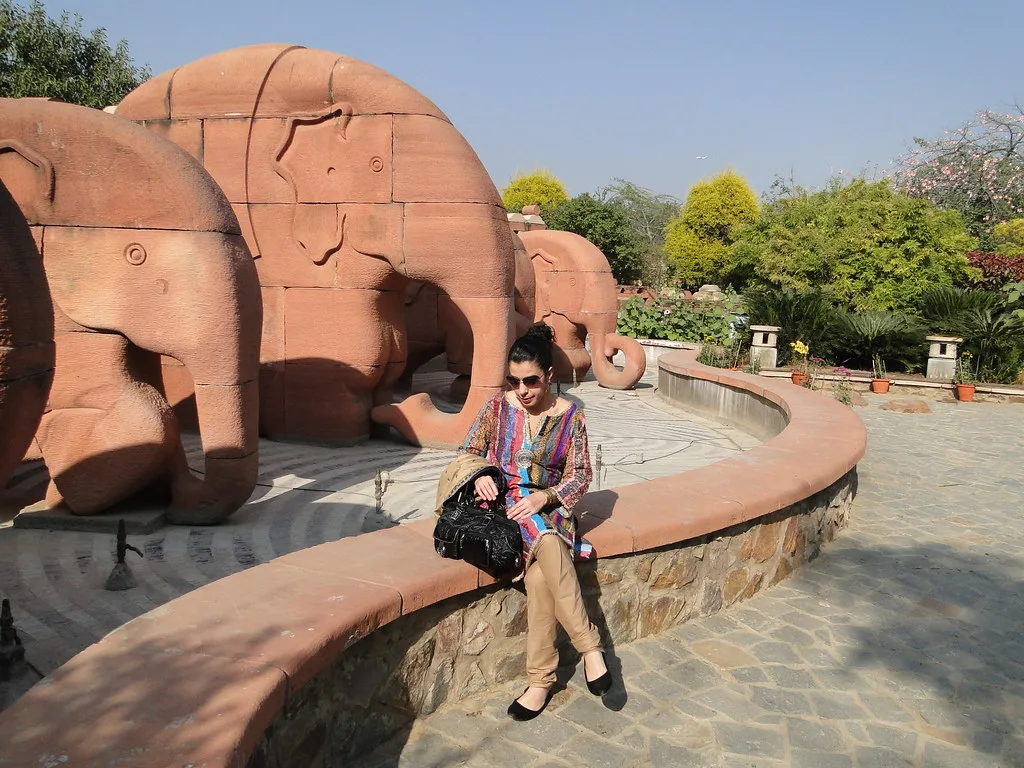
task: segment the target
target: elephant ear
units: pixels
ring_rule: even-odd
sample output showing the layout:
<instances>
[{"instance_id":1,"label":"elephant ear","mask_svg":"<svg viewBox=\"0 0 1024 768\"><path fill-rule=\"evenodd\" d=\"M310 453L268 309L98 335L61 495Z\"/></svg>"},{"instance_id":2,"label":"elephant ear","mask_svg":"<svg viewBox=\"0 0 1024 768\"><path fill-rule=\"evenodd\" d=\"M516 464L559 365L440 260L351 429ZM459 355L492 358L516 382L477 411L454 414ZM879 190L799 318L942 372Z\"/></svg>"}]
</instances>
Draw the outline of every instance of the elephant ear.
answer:
<instances>
[{"instance_id":1,"label":"elephant ear","mask_svg":"<svg viewBox=\"0 0 1024 768\"><path fill-rule=\"evenodd\" d=\"M308 194L323 188L337 169L331 165L313 163L312 158L333 158L332 146L346 141L348 127L354 112L352 105L346 102L338 102L323 112L313 115L293 116L287 120L284 137L273 156L272 165L275 173L287 183L291 191L293 205L292 210L291 237L313 263L321 266L340 247L344 237L345 215L336 204L298 205L312 200L303 198L303 189Z\"/></svg>"},{"instance_id":2,"label":"elephant ear","mask_svg":"<svg viewBox=\"0 0 1024 768\"><path fill-rule=\"evenodd\" d=\"M10 192L30 225L45 224L52 209L55 193L55 172L52 163L46 158L16 139L0 138L0 179Z\"/></svg>"},{"instance_id":3,"label":"elephant ear","mask_svg":"<svg viewBox=\"0 0 1024 768\"><path fill-rule=\"evenodd\" d=\"M273 157L273 167L275 172L288 183L295 198L295 202L299 202L299 190L303 187L302 176L310 171L319 172L324 169L312 168L311 158L328 155L320 150L307 151L302 147L306 143L321 144L325 142L345 141L347 137L347 129L354 112L352 105L346 102L338 102L319 114L290 117L287 121L285 134Z\"/></svg>"}]
</instances>

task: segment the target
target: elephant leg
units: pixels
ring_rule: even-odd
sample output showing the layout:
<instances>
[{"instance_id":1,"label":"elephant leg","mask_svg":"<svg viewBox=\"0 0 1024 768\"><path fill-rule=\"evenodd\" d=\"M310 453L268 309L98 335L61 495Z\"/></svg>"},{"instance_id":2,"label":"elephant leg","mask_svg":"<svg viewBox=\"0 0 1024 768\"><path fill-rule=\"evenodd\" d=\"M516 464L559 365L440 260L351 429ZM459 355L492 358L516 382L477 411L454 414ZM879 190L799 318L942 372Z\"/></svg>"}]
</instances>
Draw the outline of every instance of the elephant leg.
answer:
<instances>
[{"instance_id":1,"label":"elephant leg","mask_svg":"<svg viewBox=\"0 0 1024 768\"><path fill-rule=\"evenodd\" d=\"M97 514L156 481L184 463L177 425L170 407L153 387L132 380L124 366L125 338L111 334L72 333L58 335L57 366L50 411L44 415L37 433L39 447L51 477L45 500L49 507L62 503L75 514L87 515ZM89 363L87 368L74 362Z\"/></svg>"}]
</instances>

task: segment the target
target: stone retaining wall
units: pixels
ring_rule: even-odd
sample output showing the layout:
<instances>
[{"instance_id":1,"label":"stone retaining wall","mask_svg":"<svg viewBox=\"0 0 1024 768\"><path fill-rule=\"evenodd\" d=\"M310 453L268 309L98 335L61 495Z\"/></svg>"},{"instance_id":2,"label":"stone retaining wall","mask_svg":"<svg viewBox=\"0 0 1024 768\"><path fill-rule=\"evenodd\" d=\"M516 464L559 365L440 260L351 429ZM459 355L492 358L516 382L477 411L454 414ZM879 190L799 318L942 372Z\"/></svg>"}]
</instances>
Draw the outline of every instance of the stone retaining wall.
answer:
<instances>
[{"instance_id":1,"label":"stone retaining wall","mask_svg":"<svg viewBox=\"0 0 1024 768\"><path fill-rule=\"evenodd\" d=\"M662 366L659 370L659 394L669 401L686 409L728 424L765 441L781 433L788 424L788 418L783 408L767 399L748 390L714 381L679 374Z\"/></svg>"},{"instance_id":2,"label":"stone retaining wall","mask_svg":"<svg viewBox=\"0 0 1024 768\"><path fill-rule=\"evenodd\" d=\"M307 684L294 702L274 719L249 763L250 768L321 768L347 764L409 726L419 714L429 714L445 702L461 699L525 675L526 598L521 585L457 596L393 622L351 647L335 663ZM797 504L764 517L674 545L579 565L579 572L589 612L609 650L698 617L708 616L785 578L797 567L818 555L819 549L847 524L857 481L853 470L830 487ZM575 662L574 652L563 635L562 659Z\"/></svg>"},{"instance_id":3,"label":"stone retaining wall","mask_svg":"<svg viewBox=\"0 0 1024 768\"><path fill-rule=\"evenodd\" d=\"M495 586L493 580L465 563L438 558L431 548L432 521L426 520L302 550L210 583L125 624L57 669L0 715L0 766L48 765L142 767L191 765L207 768L338 765L442 702L523 675L523 594ZM664 375L695 381L666 385L668 395L725 390L698 407L743 401L761 409L763 426L785 417L786 428L764 443L735 457L692 471L586 495L577 509L581 531L594 545L600 559L580 570L594 618L613 645L628 642L744 598L777 581L814 554L845 523L856 487L856 466L866 447L865 427L852 412L832 399L791 384L698 365L693 351L677 351L658 360Z\"/></svg>"}]
</instances>

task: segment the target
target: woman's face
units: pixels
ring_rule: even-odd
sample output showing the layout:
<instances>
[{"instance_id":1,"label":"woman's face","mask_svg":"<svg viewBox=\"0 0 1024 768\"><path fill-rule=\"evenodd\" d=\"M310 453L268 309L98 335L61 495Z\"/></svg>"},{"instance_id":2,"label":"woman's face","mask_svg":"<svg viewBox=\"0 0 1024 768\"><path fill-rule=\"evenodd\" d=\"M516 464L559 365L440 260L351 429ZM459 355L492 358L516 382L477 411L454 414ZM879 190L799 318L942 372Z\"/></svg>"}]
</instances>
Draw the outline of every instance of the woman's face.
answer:
<instances>
[{"instance_id":1,"label":"woman's face","mask_svg":"<svg viewBox=\"0 0 1024 768\"><path fill-rule=\"evenodd\" d=\"M524 407L529 408L538 403L545 397L548 387L548 374L535 362L510 362L507 380L509 387L515 394L519 401Z\"/></svg>"}]
</instances>

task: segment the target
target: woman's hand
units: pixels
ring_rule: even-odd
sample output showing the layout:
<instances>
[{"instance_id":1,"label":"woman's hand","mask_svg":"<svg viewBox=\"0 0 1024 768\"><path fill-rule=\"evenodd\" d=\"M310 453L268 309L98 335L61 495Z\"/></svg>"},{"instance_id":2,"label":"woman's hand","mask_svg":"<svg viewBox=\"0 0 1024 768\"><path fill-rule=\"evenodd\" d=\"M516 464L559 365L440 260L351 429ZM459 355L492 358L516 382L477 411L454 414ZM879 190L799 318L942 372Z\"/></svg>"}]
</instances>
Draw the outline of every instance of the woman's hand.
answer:
<instances>
[{"instance_id":1,"label":"woman's hand","mask_svg":"<svg viewBox=\"0 0 1024 768\"><path fill-rule=\"evenodd\" d=\"M520 521L540 512L549 502L549 496L543 492L534 492L523 498L506 511L506 517L513 520Z\"/></svg>"},{"instance_id":2,"label":"woman's hand","mask_svg":"<svg viewBox=\"0 0 1024 768\"><path fill-rule=\"evenodd\" d=\"M474 486L477 496L484 501L494 501L498 495L497 485L492 477L485 475L475 479Z\"/></svg>"}]
</instances>

